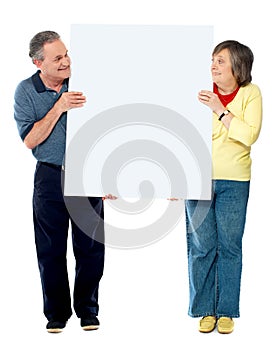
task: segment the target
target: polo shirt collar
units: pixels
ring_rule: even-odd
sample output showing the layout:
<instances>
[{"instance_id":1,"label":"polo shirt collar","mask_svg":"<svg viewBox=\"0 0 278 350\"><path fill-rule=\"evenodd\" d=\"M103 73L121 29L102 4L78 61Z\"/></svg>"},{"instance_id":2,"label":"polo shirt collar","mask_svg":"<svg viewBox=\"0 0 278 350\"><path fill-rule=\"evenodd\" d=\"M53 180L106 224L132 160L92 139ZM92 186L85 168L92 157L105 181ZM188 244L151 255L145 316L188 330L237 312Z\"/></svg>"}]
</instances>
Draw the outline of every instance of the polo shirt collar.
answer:
<instances>
[{"instance_id":1,"label":"polo shirt collar","mask_svg":"<svg viewBox=\"0 0 278 350\"><path fill-rule=\"evenodd\" d=\"M32 77L32 81L37 92L40 93L45 92L46 90L46 88L40 77L40 70L38 70ZM68 87L68 83L69 79L65 79L63 83L64 84Z\"/></svg>"}]
</instances>

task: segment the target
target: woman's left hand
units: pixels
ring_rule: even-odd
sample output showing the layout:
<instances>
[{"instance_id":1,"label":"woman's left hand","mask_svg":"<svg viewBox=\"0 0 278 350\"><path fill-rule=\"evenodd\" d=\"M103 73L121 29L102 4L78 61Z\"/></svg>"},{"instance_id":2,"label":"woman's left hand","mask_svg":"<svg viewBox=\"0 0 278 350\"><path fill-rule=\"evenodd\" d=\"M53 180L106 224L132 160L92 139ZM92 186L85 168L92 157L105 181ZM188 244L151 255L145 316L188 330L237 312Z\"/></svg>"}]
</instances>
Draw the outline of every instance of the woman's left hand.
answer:
<instances>
[{"instance_id":1,"label":"woman's left hand","mask_svg":"<svg viewBox=\"0 0 278 350\"><path fill-rule=\"evenodd\" d=\"M208 106L211 110L217 114L221 114L225 108L221 102L219 98L216 94L211 91L207 90L201 90L198 95L198 98L200 102Z\"/></svg>"}]
</instances>

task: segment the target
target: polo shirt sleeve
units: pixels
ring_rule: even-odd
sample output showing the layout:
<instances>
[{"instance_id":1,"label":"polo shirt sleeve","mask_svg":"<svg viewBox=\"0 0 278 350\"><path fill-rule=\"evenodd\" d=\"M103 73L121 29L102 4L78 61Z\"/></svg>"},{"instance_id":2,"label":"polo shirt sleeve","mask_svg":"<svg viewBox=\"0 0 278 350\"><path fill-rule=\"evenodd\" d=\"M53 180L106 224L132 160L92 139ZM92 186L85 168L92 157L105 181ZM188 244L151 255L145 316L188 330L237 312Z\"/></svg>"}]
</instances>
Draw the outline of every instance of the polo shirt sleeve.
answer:
<instances>
[{"instance_id":1,"label":"polo shirt sleeve","mask_svg":"<svg viewBox=\"0 0 278 350\"><path fill-rule=\"evenodd\" d=\"M261 93L258 87L254 85L253 90L249 96L244 107L243 116L242 114L241 118L235 115L231 122L228 134L228 137L236 141L240 142L246 146L249 147L256 141L259 135L261 129L262 119L262 100ZM234 112L231 110L232 114Z\"/></svg>"},{"instance_id":2,"label":"polo shirt sleeve","mask_svg":"<svg viewBox=\"0 0 278 350\"><path fill-rule=\"evenodd\" d=\"M30 94L28 94L28 89L22 81L17 87L14 96L14 118L17 124L18 131L20 136L23 142L27 135L33 127L33 126L36 121L35 112Z\"/></svg>"}]
</instances>

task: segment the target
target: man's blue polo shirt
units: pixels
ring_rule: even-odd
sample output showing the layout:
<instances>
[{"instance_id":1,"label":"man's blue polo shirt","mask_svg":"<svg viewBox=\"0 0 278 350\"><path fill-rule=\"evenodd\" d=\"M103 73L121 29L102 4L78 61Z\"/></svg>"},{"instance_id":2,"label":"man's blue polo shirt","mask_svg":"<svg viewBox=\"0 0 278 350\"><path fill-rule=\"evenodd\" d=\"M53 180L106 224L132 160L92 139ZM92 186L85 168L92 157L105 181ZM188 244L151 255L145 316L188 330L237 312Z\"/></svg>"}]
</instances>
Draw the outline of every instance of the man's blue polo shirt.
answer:
<instances>
[{"instance_id":1,"label":"man's blue polo shirt","mask_svg":"<svg viewBox=\"0 0 278 350\"><path fill-rule=\"evenodd\" d=\"M16 89L14 97L15 101L14 108L14 117L17 123L18 131L23 141L35 123L45 116L59 98L63 92L68 91L68 79L64 81L61 91L59 93L46 87L43 83L39 75L40 71L37 71L34 75L27 79L20 82ZM66 126L67 114L65 111L61 116L47 139L32 150L34 157L39 161L59 165L63 165L66 143Z\"/></svg>"}]
</instances>

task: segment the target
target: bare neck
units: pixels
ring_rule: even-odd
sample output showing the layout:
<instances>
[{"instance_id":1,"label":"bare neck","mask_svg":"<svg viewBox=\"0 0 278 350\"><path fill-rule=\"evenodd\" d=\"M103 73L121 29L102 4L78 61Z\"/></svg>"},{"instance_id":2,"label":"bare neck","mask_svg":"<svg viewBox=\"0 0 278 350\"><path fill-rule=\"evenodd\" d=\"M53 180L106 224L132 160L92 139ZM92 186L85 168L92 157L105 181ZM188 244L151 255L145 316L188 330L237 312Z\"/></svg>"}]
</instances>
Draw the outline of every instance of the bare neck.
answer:
<instances>
[{"instance_id":1,"label":"bare neck","mask_svg":"<svg viewBox=\"0 0 278 350\"><path fill-rule=\"evenodd\" d=\"M63 84L63 80L55 80L47 78L44 74L40 73L40 77L43 82L45 86L57 92L59 92L60 91Z\"/></svg>"}]
</instances>

